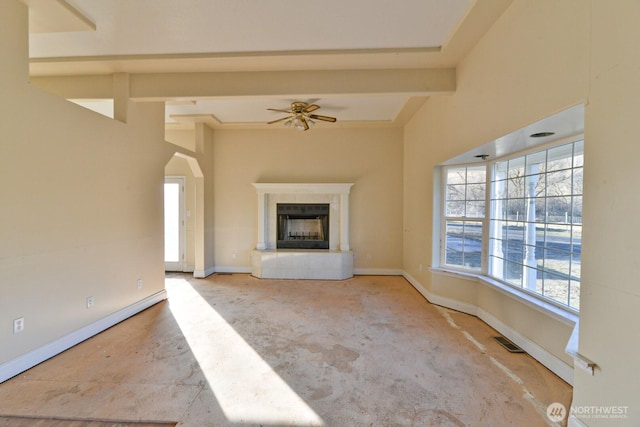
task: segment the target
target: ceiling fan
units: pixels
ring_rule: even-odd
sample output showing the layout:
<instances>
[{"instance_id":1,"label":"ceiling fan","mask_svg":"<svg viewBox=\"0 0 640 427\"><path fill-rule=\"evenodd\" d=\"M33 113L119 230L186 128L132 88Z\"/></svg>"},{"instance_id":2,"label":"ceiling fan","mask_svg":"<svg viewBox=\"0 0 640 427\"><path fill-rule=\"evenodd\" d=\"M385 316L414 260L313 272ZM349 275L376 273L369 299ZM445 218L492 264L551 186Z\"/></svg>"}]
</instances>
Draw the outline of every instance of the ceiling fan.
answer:
<instances>
[{"instance_id":1,"label":"ceiling fan","mask_svg":"<svg viewBox=\"0 0 640 427\"><path fill-rule=\"evenodd\" d=\"M308 104L304 102L292 102L290 110L268 108L267 110L285 113L289 115L287 116L267 123L270 124L285 121L285 126L293 126L296 130L305 131L309 129L314 124L314 120L318 120L330 122L336 122L337 118L314 114L310 114L314 111L320 108L320 106L313 104Z\"/></svg>"}]
</instances>

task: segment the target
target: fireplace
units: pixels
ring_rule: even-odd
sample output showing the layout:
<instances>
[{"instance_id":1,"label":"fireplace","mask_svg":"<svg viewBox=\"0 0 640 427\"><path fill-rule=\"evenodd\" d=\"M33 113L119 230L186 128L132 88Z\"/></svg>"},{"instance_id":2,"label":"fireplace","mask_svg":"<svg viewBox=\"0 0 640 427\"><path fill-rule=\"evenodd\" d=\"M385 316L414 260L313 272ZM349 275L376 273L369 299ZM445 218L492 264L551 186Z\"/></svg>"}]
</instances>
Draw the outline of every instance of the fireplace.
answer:
<instances>
[{"instance_id":1,"label":"fireplace","mask_svg":"<svg viewBox=\"0 0 640 427\"><path fill-rule=\"evenodd\" d=\"M354 183L253 183L258 195L257 212L257 237L256 248L252 253L252 275L259 278L288 279L315 279L340 280L353 277L353 265L354 257L349 245L349 192Z\"/></svg>"},{"instance_id":2,"label":"fireplace","mask_svg":"<svg viewBox=\"0 0 640 427\"><path fill-rule=\"evenodd\" d=\"M277 203L277 249L329 249L329 220L330 204L295 203Z\"/></svg>"}]
</instances>

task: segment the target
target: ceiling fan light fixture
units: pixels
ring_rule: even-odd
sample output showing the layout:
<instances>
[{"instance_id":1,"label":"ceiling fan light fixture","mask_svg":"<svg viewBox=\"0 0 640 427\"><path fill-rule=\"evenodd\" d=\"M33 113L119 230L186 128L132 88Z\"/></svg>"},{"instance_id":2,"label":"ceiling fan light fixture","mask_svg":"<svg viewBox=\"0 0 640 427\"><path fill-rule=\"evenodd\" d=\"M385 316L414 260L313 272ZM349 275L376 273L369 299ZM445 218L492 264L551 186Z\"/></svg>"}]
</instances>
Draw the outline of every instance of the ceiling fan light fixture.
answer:
<instances>
[{"instance_id":1,"label":"ceiling fan light fixture","mask_svg":"<svg viewBox=\"0 0 640 427\"><path fill-rule=\"evenodd\" d=\"M304 118L296 117L293 119L293 123L292 123L295 129L299 131L305 131Z\"/></svg>"},{"instance_id":2,"label":"ceiling fan light fixture","mask_svg":"<svg viewBox=\"0 0 640 427\"><path fill-rule=\"evenodd\" d=\"M285 113L289 113L289 117L284 117L268 122L268 124L278 123L284 121L284 125L288 127L292 127L297 130L302 131L310 130L310 127L315 125L315 120L318 120L330 122L336 122L336 118L334 117L312 114L310 113L320 108L320 106L313 104L310 105L304 102L292 102L290 110L268 108L267 110Z\"/></svg>"}]
</instances>

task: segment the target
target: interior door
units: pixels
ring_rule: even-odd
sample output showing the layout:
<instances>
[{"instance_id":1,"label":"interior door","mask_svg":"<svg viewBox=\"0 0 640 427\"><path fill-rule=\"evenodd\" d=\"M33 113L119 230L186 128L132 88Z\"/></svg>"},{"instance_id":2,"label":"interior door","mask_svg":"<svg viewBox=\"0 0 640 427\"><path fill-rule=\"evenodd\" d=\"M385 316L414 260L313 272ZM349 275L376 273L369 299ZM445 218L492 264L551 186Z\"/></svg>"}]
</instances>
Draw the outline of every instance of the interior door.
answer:
<instances>
[{"instance_id":1,"label":"interior door","mask_svg":"<svg viewBox=\"0 0 640 427\"><path fill-rule=\"evenodd\" d=\"M185 183L185 177L165 177L164 190L164 249L165 271L184 271L185 265L185 197L184 191Z\"/></svg>"}]
</instances>

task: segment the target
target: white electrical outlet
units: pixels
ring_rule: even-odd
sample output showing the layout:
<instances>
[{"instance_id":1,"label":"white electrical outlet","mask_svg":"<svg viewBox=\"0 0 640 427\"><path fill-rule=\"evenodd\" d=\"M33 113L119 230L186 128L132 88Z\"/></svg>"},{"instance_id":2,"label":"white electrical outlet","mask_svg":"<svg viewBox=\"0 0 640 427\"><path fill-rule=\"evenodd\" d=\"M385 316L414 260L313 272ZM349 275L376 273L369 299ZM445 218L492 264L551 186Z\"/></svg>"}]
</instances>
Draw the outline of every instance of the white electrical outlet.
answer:
<instances>
[{"instance_id":1,"label":"white electrical outlet","mask_svg":"<svg viewBox=\"0 0 640 427\"><path fill-rule=\"evenodd\" d=\"M142 289L143 285L142 279L138 279L137 282L137 287L138 289Z\"/></svg>"},{"instance_id":2,"label":"white electrical outlet","mask_svg":"<svg viewBox=\"0 0 640 427\"><path fill-rule=\"evenodd\" d=\"M86 300L86 306L87 308L91 308L94 304L94 297L92 296L88 296Z\"/></svg>"},{"instance_id":3,"label":"white electrical outlet","mask_svg":"<svg viewBox=\"0 0 640 427\"><path fill-rule=\"evenodd\" d=\"M13 328L14 334L17 334L23 332L24 330L25 325L24 324L24 318L22 317L20 318L18 318L13 321Z\"/></svg>"}]
</instances>

